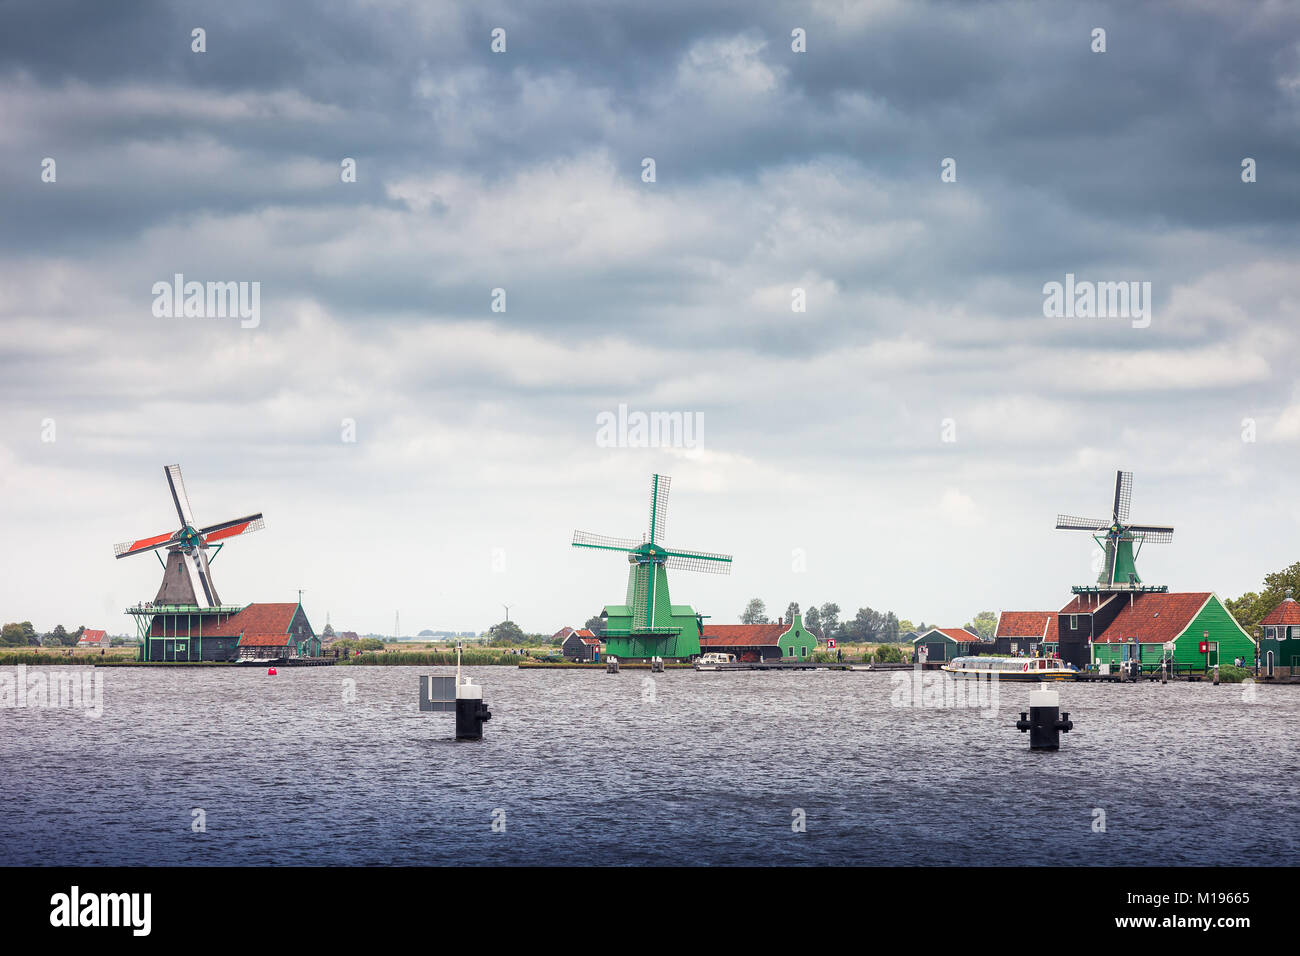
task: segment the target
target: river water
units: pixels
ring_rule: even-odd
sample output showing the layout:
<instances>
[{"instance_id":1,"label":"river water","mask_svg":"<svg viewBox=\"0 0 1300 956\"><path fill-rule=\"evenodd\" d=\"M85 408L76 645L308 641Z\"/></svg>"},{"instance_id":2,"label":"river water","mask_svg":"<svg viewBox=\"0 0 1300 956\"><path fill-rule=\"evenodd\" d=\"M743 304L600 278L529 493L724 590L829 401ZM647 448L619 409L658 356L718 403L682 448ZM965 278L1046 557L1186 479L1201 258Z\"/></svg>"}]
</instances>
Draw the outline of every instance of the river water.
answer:
<instances>
[{"instance_id":1,"label":"river water","mask_svg":"<svg viewBox=\"0 0 1300 956\"><path fill-rule=\"evenodd\" d=\"M902 675L841 672L619 673L470 668L494 714L480 743L455 743L452 715L417 711L418 675L446 668L326 667L282 670L104 668L102 718L71 709L0 708L0 762L5 800L0 819L0 864L866 864L1153 864L1296 865L1300 860L1294 828L1300 686L1057 685L1075 726L1056 753L1033 753L1013 724L1027 702L1028 687L1002 685L996 717L968 708L903 706Z\"/></svg>"}]
</instances>

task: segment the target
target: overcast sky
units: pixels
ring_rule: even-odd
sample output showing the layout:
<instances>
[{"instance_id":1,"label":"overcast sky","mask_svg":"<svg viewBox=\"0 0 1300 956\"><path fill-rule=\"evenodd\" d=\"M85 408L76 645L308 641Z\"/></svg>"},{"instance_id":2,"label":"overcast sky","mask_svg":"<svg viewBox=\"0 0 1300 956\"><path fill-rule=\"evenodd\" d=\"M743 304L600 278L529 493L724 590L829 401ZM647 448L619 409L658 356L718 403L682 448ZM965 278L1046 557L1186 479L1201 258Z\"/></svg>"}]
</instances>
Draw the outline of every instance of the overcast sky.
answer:
<instances>
[{"instance_id":1,"label":"overcast sky","mask_svg":"<svg viewBox=\"0 0 1300 956\"><path fill-rule=\"evenodd\" d=\"M1176 525L1174 544L1149 547L1138 563L1146 581L1233 597L1300 557L1300 267L1300 7L1293 3L569 3L94 3L9 2L0 15L0 618L129 630L123 607L155 596L161 569L148 554L115 562L112 544L176 528L162 466L181 462L199 523L264 511L266 530L233 541L213 565L226 603L294 600L299 587L314 626L377 631L483 628L510 613L528 631L551 632L622 601L627 567L618 556L570 549L573 529L635 538L647 529L650 474L672 475L667 543L735 555L731 576L672 574L672 598L728 623L757 595L776 613L790 601L893 610L901 617L959 626L981 609L1056 608L1094 574L1089 536L1052 530L1057 511L1105 517L1117 467L1134 471L1133 518ZM1071 273L1081 280L1151 282L1150 326L1122 318L1045 318L1043 286ZM154 316L154 282L186 280L260 282L260 319ZM603 447L596 419L620 407L701 416L695 448ZM343 159L356 160L356 183L340 181ZM192 52L193 28L206 30L206 52ZM1257 182L1241 181L1245 157L1255 159ZM493 29L505 29L506 52L491 51ZM955 159L956 182L941 181L943 159Z\"/></svg>"}]
</instances>

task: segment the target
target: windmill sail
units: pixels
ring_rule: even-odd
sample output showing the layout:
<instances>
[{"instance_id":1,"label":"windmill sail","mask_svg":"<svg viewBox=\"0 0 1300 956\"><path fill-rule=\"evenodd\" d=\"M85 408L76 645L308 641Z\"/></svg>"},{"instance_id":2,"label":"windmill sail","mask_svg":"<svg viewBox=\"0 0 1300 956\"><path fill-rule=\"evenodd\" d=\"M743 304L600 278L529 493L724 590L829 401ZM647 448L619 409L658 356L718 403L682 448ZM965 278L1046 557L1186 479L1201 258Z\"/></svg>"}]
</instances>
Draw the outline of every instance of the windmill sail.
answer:
<instances>
[{"instance_id":1,"label":"windmill sail","mask_svg":"<svg viewBox=\"0 0 1300 956\"><path fill-rule=\"evenodd\" d=\"M1120 471L1116 474L1115 497L1113 509L1113 516L1115 521L1124 522L1128 520L1131 500L1132 484L1133 477L1131 472Z\"/></svg>"},{"instance_id":2,"label":"windmill sail","mask_svg":"<svg viewBox=\"0 0 1300 956\"><path fill-rule=\"evenodd\" d=\"M671 477L655 474L652 479L652 486L650 516L649 542L653 544L662 541L666 534L666 516L668 495L671 482Z\"/></svg>"},{"instance_id":3,"label":"windmill sail","mask_svg":"<svg viewBox=\"0 0 1300 956\"><path fill-rule=\"evenodd\" d=\"M181 522L182 527L193 527L194 523L192 511L185 487L179 464L165 466L165 472L178 517Z\"/></svg>"}]
</instances>

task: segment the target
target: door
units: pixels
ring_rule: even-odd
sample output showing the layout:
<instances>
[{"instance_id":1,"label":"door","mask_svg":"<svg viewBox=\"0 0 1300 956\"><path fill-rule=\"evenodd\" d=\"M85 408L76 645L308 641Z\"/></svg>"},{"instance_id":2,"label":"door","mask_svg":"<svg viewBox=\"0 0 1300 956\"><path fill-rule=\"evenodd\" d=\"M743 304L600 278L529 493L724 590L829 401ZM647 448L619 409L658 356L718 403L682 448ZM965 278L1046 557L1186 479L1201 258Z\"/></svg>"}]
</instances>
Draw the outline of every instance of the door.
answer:
<instances>
[{"instance_id":1,"label":"door","mask_svg":"<svg viewBox=\"0 0 1300 956\"><path fill-rule=\"evenodd\" d=\"M1269 650L1266 655L1266 672L1268 677L1274 677L1274 650Z\"/></svg>"}]
</instances>

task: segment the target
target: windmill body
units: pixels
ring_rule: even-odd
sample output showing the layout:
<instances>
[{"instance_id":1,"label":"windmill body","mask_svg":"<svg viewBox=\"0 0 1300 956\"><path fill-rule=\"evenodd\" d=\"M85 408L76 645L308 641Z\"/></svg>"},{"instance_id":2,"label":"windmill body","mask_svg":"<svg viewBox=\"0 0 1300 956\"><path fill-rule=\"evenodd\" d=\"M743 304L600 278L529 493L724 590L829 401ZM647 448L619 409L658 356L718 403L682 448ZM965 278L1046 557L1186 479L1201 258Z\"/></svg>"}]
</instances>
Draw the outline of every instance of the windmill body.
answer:
<instances>
[{"instance_id":1,"label":"windmill body","mask_svg":"<svg viewBox=\"0 0 1300 956\"><path fill-rule=\"evenodd\" d=\"M671 478L654 474L651 485L649 530L642 540L613 538L576 530L572 543L574 547L622 553L630 565L624 605L607 605L604 610L606 654L621 659L660 657L667 659L688 659L700 653L701 618L690 605L674 605L671 600L667 572L668 568L729 574L732 556L716 553L676 549L663 545L668 494Z\"/></svg>"}]
</instances>

